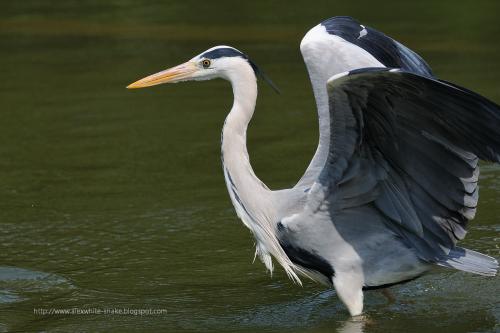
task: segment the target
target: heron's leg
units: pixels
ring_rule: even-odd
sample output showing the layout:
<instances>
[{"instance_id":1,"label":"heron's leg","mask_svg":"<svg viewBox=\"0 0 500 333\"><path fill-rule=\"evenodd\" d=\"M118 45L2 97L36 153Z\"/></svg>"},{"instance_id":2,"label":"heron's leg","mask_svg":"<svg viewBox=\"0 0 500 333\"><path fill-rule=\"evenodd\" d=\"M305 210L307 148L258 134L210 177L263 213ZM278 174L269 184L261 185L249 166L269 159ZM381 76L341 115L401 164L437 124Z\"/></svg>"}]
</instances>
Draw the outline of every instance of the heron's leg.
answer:
<instances>
[{"instance_id":1,"label":"heron's leg","mask_svg":"<svg viewBox=\"0 0 500 333\"><path fill-rule=\"evenodd\" d=\"M362 314L363 306L363 293L362 289L363 283L363 278L358 274L352 274L336 272L336 273L332 280L334 286L338 296L341 300L346 306L351 316L358 316Z\"/></svg>"},{"instance_id":2,"label":"heron's leg","mask_svg":"<svg viewBox=\"0 0 500 333\"><path fill-rule=\"evenodd\" d=\"M384 295L388 302L388 304L392 304L396 302L396 299L394 295L389 288L384 288L380 290L383 295Z\"/></svg>"}]
</instances>

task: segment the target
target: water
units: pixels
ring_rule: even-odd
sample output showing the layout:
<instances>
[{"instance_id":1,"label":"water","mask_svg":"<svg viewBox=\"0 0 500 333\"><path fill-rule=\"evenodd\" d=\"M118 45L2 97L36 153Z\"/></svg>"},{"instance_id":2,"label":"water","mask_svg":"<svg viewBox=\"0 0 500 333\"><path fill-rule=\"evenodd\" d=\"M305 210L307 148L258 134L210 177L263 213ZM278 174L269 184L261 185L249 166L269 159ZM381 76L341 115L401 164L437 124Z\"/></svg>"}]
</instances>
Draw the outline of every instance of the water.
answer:
<instances>
[{"instance_id":1,"label":"water","mask_svg":"<svg viewBox=\"0 0 500 333\"><path fill-rule=\"evenodd\" d=\"M219 153L220 128L233 99L227 82L220 81L174 85L136 91L125 91L124 86L143 76L184 61L214 44L230 44L248 53L284 91L281 97L262 84L256 114L249 130L249 150L255 171L272 189L290 187L300 176L314 152L317 134L315 108L308 79L297 46L306 30L328 16L348 14L393 36L423 54L440 77L459 83L499 102L500 52L498 14L500 3L484 1L458 5L455 1L384 2L385 6L371 1L341 2L273 2L126 1L31 1L3 2L0 21L0 332L150 331L183 332L201 331L214 332L498 332L500 320L500 280L444 270L393 289L398 301L389 305L378 292L365 293L368 321L352 322L333 291L306 281L304 288L293 285L279 268L271 279L260 262L253 263L253 239L235 216L223 183ZM463 245L499 257L500 167L487 165L482 170L480 210ZM36 309L165 309L162 315L36 314Z\"/></svg>"}]
</instances>

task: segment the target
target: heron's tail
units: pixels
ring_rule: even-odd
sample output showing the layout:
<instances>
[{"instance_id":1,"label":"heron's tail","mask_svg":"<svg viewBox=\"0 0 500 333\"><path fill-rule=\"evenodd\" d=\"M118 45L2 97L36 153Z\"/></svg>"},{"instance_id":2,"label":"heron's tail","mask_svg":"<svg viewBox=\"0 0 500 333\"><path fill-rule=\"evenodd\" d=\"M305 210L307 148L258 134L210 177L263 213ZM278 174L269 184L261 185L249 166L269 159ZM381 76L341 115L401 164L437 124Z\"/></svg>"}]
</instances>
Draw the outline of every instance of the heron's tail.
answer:
<instances>
[{"instance_id":1,"label":"heron's tail","mask_svg":"<svg viewBox=\"0 0 500 333\"><path fill-rule=\"evenodd\" d=\"M456 247L451 250L448 256L437 262L438 265L452 268L476 274L488 276L496 276L499 265L498 261L494 258L475 251L459 247Z\"/></svg>"}]
</instances>

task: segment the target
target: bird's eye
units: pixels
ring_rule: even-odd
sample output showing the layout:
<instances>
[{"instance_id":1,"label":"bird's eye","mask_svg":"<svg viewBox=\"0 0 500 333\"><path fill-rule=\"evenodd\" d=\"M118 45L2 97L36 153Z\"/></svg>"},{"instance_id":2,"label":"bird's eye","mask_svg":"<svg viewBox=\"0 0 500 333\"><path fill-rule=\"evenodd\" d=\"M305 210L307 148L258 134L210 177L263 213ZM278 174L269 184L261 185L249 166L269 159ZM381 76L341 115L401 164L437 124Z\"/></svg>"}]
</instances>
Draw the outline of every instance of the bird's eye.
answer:
<instances>
[{"instance_id":1,"label":"bird's eye","mask_svg":"<svg viewBox=\"0 0 500 333\"><path fill-rule=\"evenodd\" d=\"M211 65L211 61L207 59L204 59L201 63L203 64L201 65L205 68L207 68Z\"/></svg>"}]
</instances>

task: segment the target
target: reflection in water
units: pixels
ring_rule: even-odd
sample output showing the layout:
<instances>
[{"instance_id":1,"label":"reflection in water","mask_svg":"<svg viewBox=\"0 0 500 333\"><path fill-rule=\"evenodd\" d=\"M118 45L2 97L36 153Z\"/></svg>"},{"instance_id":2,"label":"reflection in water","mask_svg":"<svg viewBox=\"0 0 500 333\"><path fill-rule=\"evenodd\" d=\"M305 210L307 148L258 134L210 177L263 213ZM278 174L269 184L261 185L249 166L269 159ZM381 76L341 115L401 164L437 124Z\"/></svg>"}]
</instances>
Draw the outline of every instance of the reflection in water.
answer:
<instances>
[{"instance_id":1,"label":"reflection in water","mask_svg":"<svg viewBox=\"0 0 500 333\"><path fill-rule=\"evenodd\" d=\"M74 287L63 277L53 274L16 267L4 267L0 267L0 304L12 303L24 301L37 295L49 293L55 295L62 292L71 290Z\"/></svg>"},{"instance_id":2,"label":"reflection in water","mask_svg":"<svg viewBox=\"0 0 500 333\"><path fill-rule=\"evenodd\" d=\"M358 318L355 318L345 321L341 328L336 332L338 333L364 333L364 329L366 321L368 320L366 317L362 316Z\"/></svg>"},{"instance_id":3,"label":"reflection in water","mask_svg":"<svg viewBox=\"0 0 500 333\"><path fill-rule=\"evenodd\" d=\"M51 288L64 286L69 288L71 285L66 279L53 273L49 273L16 267L0 266L0 284L13 286L18 285L22 286L25 291L46 291Z\"/></svg>"},{"instance_id":4,"label":"reflection in water","mask_svg":"<svg viewBox=\"0 0 500 333\"><path fill-rule=\"evenodd\" d=\"M321 313L330 315L340 310L341 306L335 299L335 293L331 290L318 293L276 304L258 306L242 316L238 319L243 325L252 327L259 326L263 328L279 327L286 328L291 328L299 326L306 327L317 322L317 315ZM337 307L334 306L337 303Z\"/></svg>"}]
</instances>

